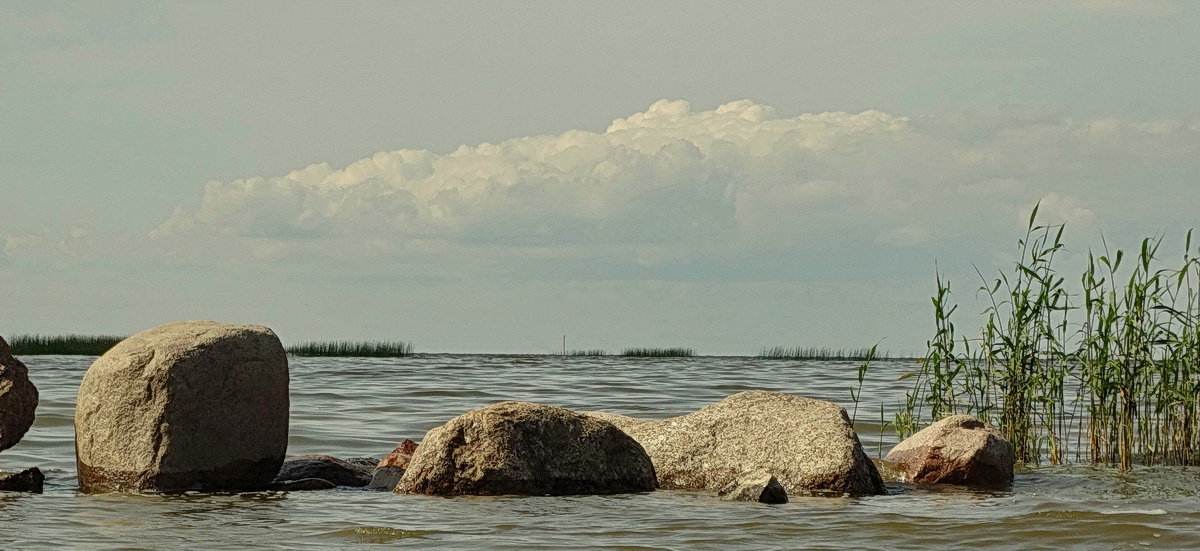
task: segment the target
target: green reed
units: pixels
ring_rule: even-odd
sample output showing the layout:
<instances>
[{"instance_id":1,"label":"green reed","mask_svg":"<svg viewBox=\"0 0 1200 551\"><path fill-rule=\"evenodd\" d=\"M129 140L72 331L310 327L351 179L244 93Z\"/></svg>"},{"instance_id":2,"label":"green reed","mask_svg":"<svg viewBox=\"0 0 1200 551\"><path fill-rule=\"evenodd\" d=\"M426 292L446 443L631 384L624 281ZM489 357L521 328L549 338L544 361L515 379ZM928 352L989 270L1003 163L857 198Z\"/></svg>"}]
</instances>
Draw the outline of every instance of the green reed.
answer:
<instances>
[{"instance_id":1,"label":"green reed","mask_svg":"<svg viewBox=\"0 0 1200 551\"><path fill-rule=\"evenodd\" d=\"M690 357L695 356L695 352L692 348L674 347L669 348L627 348L622 351L621 356L638 357Z\"/></svg>"},{"instance_id":2,"label":"green reed","mask_svg":"<svg viewBox=\"0 0 1200 551\"><path fill-rule=\"evenodd\" d=\"M96 356L102 355L127 337L106 335L16 335L9 342L13 354L17 356L28 355L73 355Z\"/></svg>"},{"instance_id":3,"label":"green reed","mask_svg":"<svg viewBox=\"0 0 1200 551\"><path fill-rule=\"evenodd\" d=\"M1123 271L1124 251L1090 254L1077 291L1071 291L1055 266L1055 258L1063 249L1063 225L1037 225L1037 206L1030 216L1025 236L1017 242L1019 257L1011 272L1003 272L978 288L988 303L978 337L960 336L950 318L958 306L950 304L950 284L938 274L933 302L935 330L920 370L910 375L914 383L894 424L902 437L915 432L923 421L966 412L997 425L1012 443L1020 462L1068 462L1072 444L1075 458L1120 465L1195 462L1200 445L1200 403L1200 259L1192 255L1192 234L1188 232L1180 268L1157 268L1160 237L1143 239L1136 257Z\"/></svg>"},{"instance_id":4,"label":"green reed","mask_svg":"<svg viewBox=\"0 0 1200 551\"><path fill-rule=\"evenodd\" d=\"M850 360L889 359L891 355L886 351L880 352L876 351L876 347L858 348L800 347L788 347L777 346L762 349L757 357L771 359L808 360Z\"/></svg>"},{"instance_id":5,"label":"green reed","mask_svg":"<svg viewBox=\"0 0 1200 551\"><path fill-rule=\"evenodd\" d=\"M321 357L405 357L413 354L413 344L403 341L307 341L286 347L287 353L296 356Z\"/></svg>"},{"instance_id":6,"label":"green reed","mask_svg":"<svg viewBox=\"0 0 1200 551\"><path fill-rule=\"evenodd\" d=\"M608 351L601 349L583 349L581 350L571 350L566 353L567 356L608 356Z\"/></svg>"}]
</instances>

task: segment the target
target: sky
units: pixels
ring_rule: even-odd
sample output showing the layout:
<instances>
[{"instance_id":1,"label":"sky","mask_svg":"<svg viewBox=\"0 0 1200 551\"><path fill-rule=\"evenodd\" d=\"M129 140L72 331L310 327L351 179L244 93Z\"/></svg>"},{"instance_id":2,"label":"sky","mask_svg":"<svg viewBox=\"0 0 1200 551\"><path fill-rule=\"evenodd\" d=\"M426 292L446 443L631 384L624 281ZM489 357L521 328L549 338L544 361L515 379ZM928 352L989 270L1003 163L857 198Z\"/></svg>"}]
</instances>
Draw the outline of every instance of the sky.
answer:
<instances>
[{"instance_id":1,"label":"sky","mask_svg":"<svg viewBox=\"0 0 1200 551\"><path fill-rule=\"evenodd\" d=\"M402 339L424 352L542 353L568 349L687 345L702 354L754 354L767 346L879 347L919 356L933 330L930 301L937 272L951 280L964 328L978 325L980 276L1009 269L1033 205L1044 223L1066 223L1067 248L1059 262L1069 272L1096 246L1135 248L1142 237L1162 235L1167 261L1180 257L1184 232L1200 223L1200 3L1162 0L827 2L32 2L0 0L0 334L53 333L129 334L174 320L200 319L268 325L287 343L313 339Z\"/></svg>"}]
</instances>

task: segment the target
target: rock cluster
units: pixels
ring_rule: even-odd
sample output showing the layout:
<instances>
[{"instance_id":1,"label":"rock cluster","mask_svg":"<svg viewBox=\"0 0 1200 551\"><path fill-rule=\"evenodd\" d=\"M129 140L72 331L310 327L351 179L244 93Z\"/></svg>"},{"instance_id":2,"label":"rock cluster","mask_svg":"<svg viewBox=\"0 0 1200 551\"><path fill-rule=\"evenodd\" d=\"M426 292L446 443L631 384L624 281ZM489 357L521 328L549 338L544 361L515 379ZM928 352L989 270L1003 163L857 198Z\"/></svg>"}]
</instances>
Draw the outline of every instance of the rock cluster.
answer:
<instances>
[{"instance_id":1,"label":"rock cluster","mask_svg":"<svg viewBox=\"0 0 1200 551\"><path fill-rule=\"evenodd\" d=\"M124 340L94 362L85 375L78 393L75 421L78 476L81 488L87 492L126 491L234 491L266 488L280 469L287 447L289 406L287 357L277 336L268 327L192 321L172 323L148 330Z\"/></svg>"},{"instance_id":2,"label":"rock cluster","mask_svg":"<svg viewBox=\"0 0 1200 551\"><path fill-rule=\"evenodd\" d=\"M39 397L37 389L29 379L27 367L11 354L11 349L8 343L0 336L0 452L17 444L32 425L34 420Z\"/></svg>"},{"instance_id":3,"label":"rock cluster","mask_svg":"<svg viewBox=\"0 0 1200 551\"><path fill-rule=\"evenodd\" d=\"M393 491L397 485L407 469L413 456L418 448L418 444L411 440L407 439L398 444L396 448L380 461L372 473L372 477L368 487L374 489Z\"/></svg>"},{"instance_id":4,"label":"rock cluster","mask_svg":"<svg viewBox=\"0 0 1200 551\"><path fill-rule=\"evenodd\" d=\"M603 494L652 491L656 488L654 468L643 447L611 423L561 408L525 402L500 402L459 416L427 433L394 492L437 495L501 495L506 494L539 495Z\"/></svg>"},{"instance_id":5,"label":"rock cluster","mask_svg":"<svg viewBox=\"0 0 1200 551\"><path fill-rule=\"evenodd\" d=\"M941 420L918 432L900 443L886 456L886 460L895 463L898 469L905 473L905 481L919 483L946 483L972 485L1000 485L1012 482L1015 461L1012 445L996 429L969 415L954 415Z\"/></svg>"},{"instance_id":6,"label":"rock cluster","mask_svg":"<svg viewBox=\"0 0 1200 551\"><path fill-rule=\"evenodd\" d=\"M621 428L641 444L652 459L660 487L671 489L698 489L719 491L736 482L744 473L762 471L774 475L789 495L866 495L887 493L881 477L863 450L844 409L834 403L774 392L755 390L739 393L689 414L653 422L611 414L588 413L596 418L606 420Z\"/></svg>"}]
</instances>

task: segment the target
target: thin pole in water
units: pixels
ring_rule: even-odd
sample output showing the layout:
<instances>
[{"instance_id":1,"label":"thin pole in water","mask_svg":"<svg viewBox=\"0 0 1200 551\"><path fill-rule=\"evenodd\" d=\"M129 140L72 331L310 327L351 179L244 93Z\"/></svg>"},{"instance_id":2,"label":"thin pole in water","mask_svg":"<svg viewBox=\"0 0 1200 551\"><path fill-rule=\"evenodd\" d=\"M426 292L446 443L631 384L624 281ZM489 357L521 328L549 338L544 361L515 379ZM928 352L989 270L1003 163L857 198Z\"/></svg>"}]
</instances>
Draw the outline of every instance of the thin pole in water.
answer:
<instances>
[{"instance_id":1,"label":"thin pole in water","mask_svg":"<svg viewBox=\"0 0 1200 551\"><path fill-rule=\"evenodd\" d=\"M565 333L562 337L562 355L566 357L566 338Z\"/></svg>"}]
</instances>

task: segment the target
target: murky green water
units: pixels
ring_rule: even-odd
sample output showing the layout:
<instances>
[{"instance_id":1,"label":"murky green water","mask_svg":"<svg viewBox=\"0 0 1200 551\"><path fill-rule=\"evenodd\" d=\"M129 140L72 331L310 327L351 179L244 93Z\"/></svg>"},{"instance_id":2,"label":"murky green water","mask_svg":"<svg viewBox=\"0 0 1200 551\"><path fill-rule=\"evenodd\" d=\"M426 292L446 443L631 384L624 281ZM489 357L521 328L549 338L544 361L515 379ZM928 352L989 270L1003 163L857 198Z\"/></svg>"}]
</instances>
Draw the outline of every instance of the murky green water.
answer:
<instances>
[{"instance_id":1,"label":"murky green water","mask_svg":"<svg viewBox=\"0 0 1200 551\"><path fill-rule=\"evenodd\" d=\"M42 397L37 423L19 445L0 454L0 470L38 466L48 475L45 495L0 494L0 549L59 548L149 549L366 548L382 545L454 548L834 548L865 549L994 548L1184 549L1200 547L1200 468L1143 468L1127 474L1085 466L1041 468L1019 474L1011 490L996 492L890 484L891 495L861 498L805 498L780 506L722 502L707 494L665 491L621 496L432 498L353 489L313 492L175 496L79 495L74 491L73 410L76 388L92 357L25 357ZM432 355L398 360L293 358L290 454L325 453L340 456L383 456L402 438L420 439L426 430L470 409L505 399L529 400L580 410L603 410L651 419L685 413L744 389L761 388L832 400L850 407L848 387L855 378L853 362L799 362L742 358L639 359ZM911 366L901 362L882 362L870 373L858 412L858 429L868 453L886 452L896 442L893 433L879 434L879 403L890 409L901 400L905 383L894 380Z\"/></svg>"}]
</instances>

